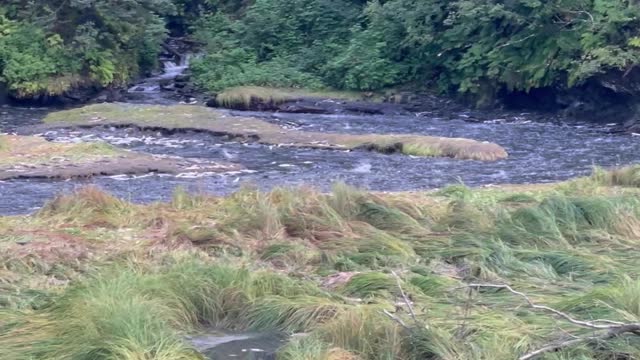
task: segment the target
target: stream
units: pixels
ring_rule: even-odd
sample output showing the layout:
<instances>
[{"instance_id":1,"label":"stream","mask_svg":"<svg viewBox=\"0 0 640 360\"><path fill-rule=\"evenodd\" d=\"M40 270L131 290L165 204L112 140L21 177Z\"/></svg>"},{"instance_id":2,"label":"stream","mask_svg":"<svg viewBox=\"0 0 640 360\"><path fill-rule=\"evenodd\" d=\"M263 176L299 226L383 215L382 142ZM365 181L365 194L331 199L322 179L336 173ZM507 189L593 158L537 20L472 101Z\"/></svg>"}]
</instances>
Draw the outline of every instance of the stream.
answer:
<instances>
[{"instance_id":1,"label":"stream","mask_svg":"<svg viewBox=\"0 0 640 360\"><path fill-rule=\"evenodd\" d=\"M239 172L204 176L193 174L167 175L117 176L61 181L33 180L15 180L0 182L0 214L22 214L32 212L55 195L88 184L94 184L124 199L142 203L167 200L177 186L193 192L228 194L247 184L265 189L281 186L311 185L325 191L335 182L339 181L376 191L403 191L431 189L454 183L463 183L470 186L497 184L541 183L558 181L589 173L593 165L609 167L640 162L640 136L608 133L611 125L595 125L577 122L539 121L541 116L522 113L484 113L484 122L469 122L470 112L463 111L449 114L444 118L426 114L403 116L363 115L325 115L243 112L229 113L255 116L288 127L320 132L369 133L408 133L468 138L494 142L506 148L510 155L508 159L495 162L465 161L443 158L421 158L395 154L388 155L361 151L350 152L243 144L200 133L165 135L154 132L129 129L98 128L79 130L58 130L42 134L48 139L61 142L104 141L131 150L188 157L223 160L242 164L247 170ZM187 62L175 64L167 61L164 73L144 80L130 89L131 102L157 104L190 103L194 99L178 100L174 93L161 90L160 83L181 74L188 66ZM1 107L0 112L0 132L11 133L26 125L39 123L46 114L56 109Z\"/></svg>"},{"instance_id":2,"label":"stream","mask_svg":"<svg viewBox=\"0 0 640 360\"><path fill-rule=\"evenodd\" d=\"M288 339L284 334L274 333L231 333L213 330L207 333L188 337L187 341L191 343L195 349L202 353L207 359L214 360L232 359L241 360L274 360L276 351L285 344Z\"/></svg>"}]
</instances>

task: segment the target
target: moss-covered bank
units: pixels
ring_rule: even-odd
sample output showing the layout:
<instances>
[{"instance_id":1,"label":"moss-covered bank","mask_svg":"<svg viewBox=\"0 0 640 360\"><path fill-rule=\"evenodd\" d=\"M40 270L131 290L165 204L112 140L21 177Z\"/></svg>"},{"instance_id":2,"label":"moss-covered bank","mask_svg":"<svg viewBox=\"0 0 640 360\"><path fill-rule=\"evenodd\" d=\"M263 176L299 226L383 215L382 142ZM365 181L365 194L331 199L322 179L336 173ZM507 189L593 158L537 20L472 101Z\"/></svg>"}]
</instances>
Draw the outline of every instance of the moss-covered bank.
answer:
<instances>
[{"instance_id":1,"label":"moss-covered bank","mask_svg":"<svg viewBox=\"0 0 640 360\"><path fill-rule=\"evenodd\" d=\"M380 94L351 91L311 90L302 89L274 88L254 86L239 86L237 87L228 88L216 95L216 101L221 107L232 108L251 108L253 103L257 103L277 105L287 102L308 98L315 99L356 101L363 100L378 102L382 99Z\"/></svg>"},{"instance_id":2,"label":"moss-covered bank","mask_svg":"<svg viewBox=\"0 0 640 360\"><path fill-rule=\"evenodd\" d=\"M172 132L191 130L207 132L217 135L224 135L244 141L255 141L260 143L274 145L343 150L366 149L385 153L396 152L418 156L437 156L476 160L492 161L507 158L507 152L499 145L467 139L398 134L380 134L358 135L311 132L286 129L279 126L256 118L233 116L204 107L186 106L160 106L117 104L101 104L88 106L83 108L51 113L44 119L49 127L58 127L79 126L83 127L104 126L130 126L142 128L158 129Z\"/></svg>"},{"instance_id":3,"label":"moss-covered bank","mask_svg":"<svg viewBox=\"0 0 640 360\"><path fill-rule=\"evenodd\" d=\"M546 360L640 358L640 341L634 332L588 340L608 332L581 326L551 312L529 307L524 299L505 290L468 287L472 283L506 284L528 295L531 302L546 305L580 320L606 319L600 326L639 322L640 276L639 270L640 192L632 180L638 167L609 172L598 171L591 177L558 184L481 189L453 186L429 193L374 194L337 184L329 195L303 188L278 189L265 193L248 188L224 198L187 194L178 190L169 204L133 205L90 187L55 199L32 216L0 217L0 353L12 359L199 359L183 335L209 325L236 330L303 332L308 335L295 337L279 351L278 358L318 360L337 359L513 359L571 338L570 344L532 357Z\"/></svg>"},{"instance_id":4,"label":"moss-covered bank","mask_svg":"<svg viewBox=\"0 0 640 360\"><path fill-rule=\"evenodd\" d=\"M19 178L60 178L65 179L77 177L85 177L97 175L140 174L154 172L175 174L183 172L219 172L232 171L242 169L239 165L200 160L158 156L122 150L104 143L56 143L47 141L43 138L31 136L14 136L0 135L0 180Z\"/></svg>"}]
</instances>

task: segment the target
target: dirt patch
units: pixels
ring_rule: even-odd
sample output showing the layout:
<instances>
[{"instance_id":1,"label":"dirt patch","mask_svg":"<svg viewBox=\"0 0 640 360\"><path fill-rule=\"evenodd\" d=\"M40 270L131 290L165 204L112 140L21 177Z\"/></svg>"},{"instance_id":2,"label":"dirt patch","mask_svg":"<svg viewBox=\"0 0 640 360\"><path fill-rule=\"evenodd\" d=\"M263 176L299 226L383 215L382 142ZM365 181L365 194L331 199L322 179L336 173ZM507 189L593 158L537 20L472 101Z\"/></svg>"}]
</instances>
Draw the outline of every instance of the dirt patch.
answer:
<instances>
[{"instance_id":1,"label":"dirt patch","mask_svg":"<svg viewBox=\"0 0 640 360\"><path fill-rule=\"evenodd\" d=\"M19 240L15 243L8 246L6 253L11 255L12 259L17 260L34 257L47 263L66 262L86 259L90 256L92 249L88 246L86 241L77 238L67 234L42 230L34 231L19 231L13 234L21 239L30 239L28 240Z\"/></svg>"},{"instance_id":2,"label":"dirt patch","mask_svg":"<svg viewBox=\"0 0 640 360\"><path fill-rule=\"evenodd\" d=\"M366 150L384 153L398 152L409 155L431 157L448 157L460 159L491 161L507 158L508 154L502 147L496 144L461 138L451 138L402 134L373 134L359 135L332 133L308 132L285 128L256 118L232 116L225 113L199 106L160 106L121 104L101 104L49 114L45 120L45 129L75 126L82 127L108 126L135 127L146 130L162 130L168 132L198 131L223 136L227 136L239 141L256 142L271 145L340 150Z\"/></svg>"},{"instance_id":3,"label":"dirt patch","mask_svg":"<svg viewBox=\"0 0 640 360\"><path fill-rule=\"evenodd\" d=\"M241 170L241 166L234 164L204 160L161 156L139 153L118 149L109 145L96 143L67 144L47 142L44 138L28 136L0 136L0 180L32 178L58 178L63 179L104 175L135 174L143 174L152 172L173 174L188 173L215 173Z\"/></svg>"}]
</instances>

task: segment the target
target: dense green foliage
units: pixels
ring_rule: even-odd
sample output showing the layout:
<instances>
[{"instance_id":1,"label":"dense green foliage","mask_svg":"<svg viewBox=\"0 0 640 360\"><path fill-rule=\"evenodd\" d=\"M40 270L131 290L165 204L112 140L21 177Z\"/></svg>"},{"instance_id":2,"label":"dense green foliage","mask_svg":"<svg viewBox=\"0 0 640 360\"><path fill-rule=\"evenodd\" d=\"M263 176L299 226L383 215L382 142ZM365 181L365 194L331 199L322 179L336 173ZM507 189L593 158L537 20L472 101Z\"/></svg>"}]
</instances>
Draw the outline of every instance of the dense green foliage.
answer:
<instances>
[{"instance_id":1,"label":"dense green foliage","mask_svg":"<svg viewBox=\"0 0 640 360\"><path fill-rule=\"evenodd\" d=\"M0 5L0 81L6 83L13 94L18 97L31 97L41 95L56 95L76 86L94 86L103 87L124 85L131 77L149 70L155 66L161 42L166 35L164 15L174 12L174 4L169 0L62 0L34 1L9 0Z\"/></svg>"},{"instance_id":2,"label":"dense green foliage","mask_svg":"<svg viewBox=\"0 0 640 360\"><path fill-rule=\"evenodd\" d=\"M169 29L177 35L190 34L204 45L203 57L193 63L196 84L212 92L239 85L373 90L404 84L417 84L449 93L472 94L479 100L489 100L500 91L524 91L546 87L567 88L579 85L605 72L630 70L640 59L640 4L634 1L592 0L473 0L244 0L240 1L220 0L53 0L41 1L11 0L0 5L0 81L6 83L15 95L29 97L41 94L57 94L77 85L120 86L136 75L152 69L162 41Z\"/></svg>"},{"instance_id":3,"label":"dense green foliage","mask_svg":"<svg viewBox=\"0 0 640 360\"><path fill-rule=\"evenodd\" d=\"M290 1L280 0L257 0L240 11L232 12L210 8L196 23L196 35L207 44L207 55L194 66L200 84L214 91L231 85L320 86L360 90L370 90L403 83L416 83L436 87L443 92L480 93L490 95L499 90L528 90L547 86L572 87L608 70L627 70L637 62L640 55L638 33L640 5L633 1L591 0L513 0L509 1L487 0L398 0L376 1L332 0Z\"/></svg>"}]
</instances>

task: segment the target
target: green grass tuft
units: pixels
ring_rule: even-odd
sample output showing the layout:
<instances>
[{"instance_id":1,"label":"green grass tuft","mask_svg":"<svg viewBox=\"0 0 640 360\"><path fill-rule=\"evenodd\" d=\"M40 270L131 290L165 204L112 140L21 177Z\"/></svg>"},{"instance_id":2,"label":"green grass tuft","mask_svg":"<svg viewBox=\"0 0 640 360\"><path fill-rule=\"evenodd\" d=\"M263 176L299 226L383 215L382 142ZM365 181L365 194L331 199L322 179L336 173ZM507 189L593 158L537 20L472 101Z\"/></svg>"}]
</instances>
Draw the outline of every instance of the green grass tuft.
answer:
<instances>
[{"instance_id":1,"label":"green grass tuft","mask_svg":"<svg viewBox=\"0 0 640 360\"><path fill-rule=\"evenodd\" d=\"M368 273L365 273L354 275L345 285L342 290L346 295L354 297L368 297L376 295L381 295L393 293L397 293L398 290L396 280L390 275L377 272L372 272Z\"/></svg>"},{"instance_id":2,"label":"green grass tuft","mask_svg":"<svg viewBox=\"0 0 640 360\"><path fill-rule=\"evenodd\" d=\"M640 187L640 165L633 165L625 167L617 168L607 171L600 168L594 168L591 179L600 185L615 186Z\"/></svg>"},{"instance_id":3,"label":"green grass tuft","mask_svg":"<svg viewBox=\"0 0 640 360\"><path fill-rule=\"evenodd\" d=\"M134 219L127 219L127 217L133 210L133 205L112 196L93 186L87 186L79 189L68 195L60 195L48 202L38 211L37 216L41 218L60 217L70 222L91 220L92 224L117 227L128 223Z\"/></svg>"},{"instance_id":4,"label":"green grass tuft","mask_svg":"<svg viewBox=\"0 0 640 360\"><path fill-rule=\"evenodd\" d=\"M348 100L360 100L364 99L364 93L344 91L329 91L297 89L274 88L254 86L241 86L227 89L217 95L216 99L217 103L223 107L232 108L249 108L255 101L262 104L277 105L289 101L304 98L337 99Z\"/></svg>"},{"instance_id":5,"label":"green grass tuft","mask_svg":"<svg viewBox=\"0 0 640 360\"><path fill-rule=\"evenodd\" d=\"M566 244L593 240L595 232L599 230L607 231L615 222L616 214L616 200L601 198L570 198L558 196L545 199L540 205L518 209L497 223L499 236L507 242L524 242L550 246L551 241Z\"/></svg>"}]
</instances>

